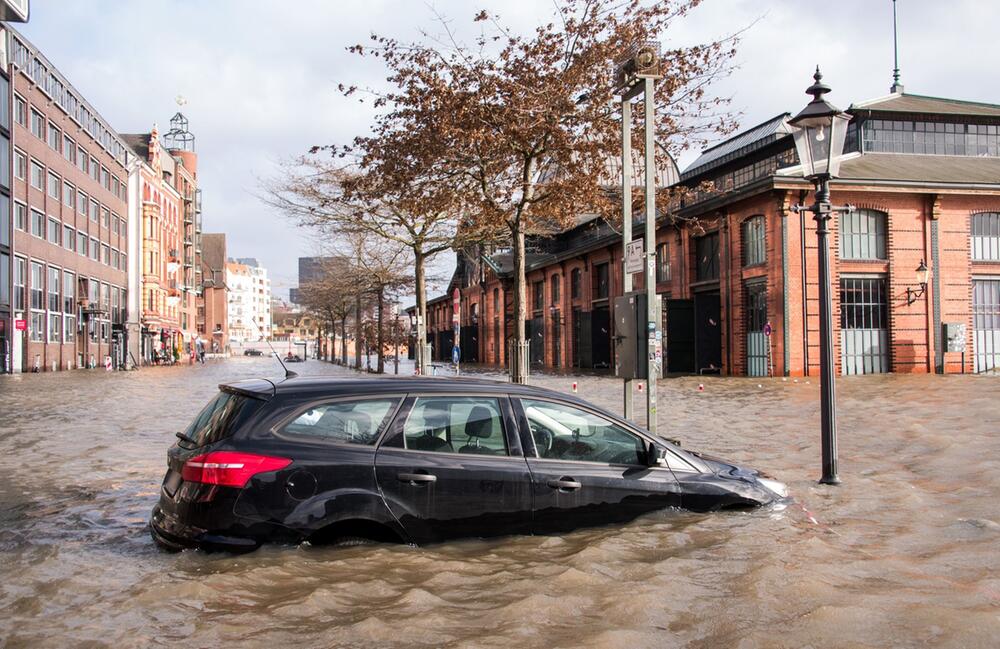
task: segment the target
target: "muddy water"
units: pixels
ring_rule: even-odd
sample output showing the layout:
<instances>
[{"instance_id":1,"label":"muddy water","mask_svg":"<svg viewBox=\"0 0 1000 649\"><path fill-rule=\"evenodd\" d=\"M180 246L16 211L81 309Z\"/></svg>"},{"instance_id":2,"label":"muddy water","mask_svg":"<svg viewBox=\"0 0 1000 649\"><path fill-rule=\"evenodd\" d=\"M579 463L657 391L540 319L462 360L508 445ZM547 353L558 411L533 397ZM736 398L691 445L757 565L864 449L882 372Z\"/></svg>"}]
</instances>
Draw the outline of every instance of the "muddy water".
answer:
<instances>
[{"instance_id":1,"label":"muddy water","mask_svg":"<svg viewBox=\"0 0 1000 649\"><path fill-rule=\"evenodd\" d=\"M983 377L866 377L839 381L841 488L818 488L819 450L816 381L720 379L677 379L661 384L660 426L690 446L760 468L788 482L797 502L781 511L703 514L666 511L619 528L584 530L562 536L461 541L428 548L395 547L351 548L268 547L247 556L160 553L144 529L164 471L164 452L179 429L223 380L276 372L268 359L241 358L194 368L156 368L130 374L66 373L0 379L0 647L132 646L439 647L756 647L997 647L1000 634L1000 381ZM580 379L581 394L618 410L620 384L611 379ZM537 382L568 390L571 379L549 376ZM336 368L309 361L303 373L335 373Z\"/></svg>"}]
</instances>

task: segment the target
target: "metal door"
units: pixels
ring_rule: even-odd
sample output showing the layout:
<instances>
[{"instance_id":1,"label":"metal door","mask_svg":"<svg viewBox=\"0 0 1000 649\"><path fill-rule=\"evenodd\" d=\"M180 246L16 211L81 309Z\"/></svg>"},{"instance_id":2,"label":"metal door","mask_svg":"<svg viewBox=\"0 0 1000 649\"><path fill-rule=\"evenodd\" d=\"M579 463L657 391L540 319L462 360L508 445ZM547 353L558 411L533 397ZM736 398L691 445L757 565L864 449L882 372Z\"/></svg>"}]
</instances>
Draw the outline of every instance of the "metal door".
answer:
<instances>
[{"instance_id":1,"label":"metal door","mask_svg":"<svg viewBox=\"0 0 1000 649\"><path fill-rule=\"evenodd\" d=\"M666 371L671 373L680 372L696 372L696 345L694 319L694 300L671 299L665 301Z\"/></svg>"},{"instance_id":2,"label":"metal door","mask_svg":"<svg viewBox=\"0 0 1000 649\"><path fill-rule=\"evenodd\" d=\"M610 309L606 306L594 307L591 313L591 359L593 368L611 368L611 330Z\"/></svg>"},{"instance_id":3,"label":"metal door","mask_svg":"<svg viewBox=\"0 0 1000 649\"><path fill-rule=\"evenodd\" d=\"M722 363L721 344L721 301L719 292L697 293L694 299L697 368L698 373L713 372L720 372Z\"/></svg>"},{"instance_id":4,"label":"metal door","mask_svg":"<svg viewBox=\"0 0 1000 649\"><path fill-rule=\"evenodd\" d=\"M763 377L769 375L769 340L764 330L767 322L767 300L766 285L763 281L746 284L745 318L747 323L746 338L746 363L747 375L753 377Z\"/></svg>"},{"instance_id":5,"label":"metal door","mask_svg":"<svg viewBox=\"0 0 1000 649\"><path fill-rule=\"evenodd\" d=\"M1000 366L1000 278L973 279L973 342L974 368L976 372L993 372Z\"/></svg>"},{"instance_id":6,"label":"metal door","mask_svg":"<svg viewBox=\"0 0 1000 649\"><path fill-rule=\"evenodd\" d=\"M842 371L843 375L885 373L890 371L889 348L887 281L885 277L843 277L841 281L841 351Z\"/></svg>"},{"instance_id":7,"label":"metal door","mask_svg":"<svg viewBox=\"0 0 1000 649\"><path fill-rule=\"evenodd\" d=\"M530 363L533 365L540 365L544 363L544 321L542 316L537 316L525 322L529 341Z\"/></svg>"}]
</instances>

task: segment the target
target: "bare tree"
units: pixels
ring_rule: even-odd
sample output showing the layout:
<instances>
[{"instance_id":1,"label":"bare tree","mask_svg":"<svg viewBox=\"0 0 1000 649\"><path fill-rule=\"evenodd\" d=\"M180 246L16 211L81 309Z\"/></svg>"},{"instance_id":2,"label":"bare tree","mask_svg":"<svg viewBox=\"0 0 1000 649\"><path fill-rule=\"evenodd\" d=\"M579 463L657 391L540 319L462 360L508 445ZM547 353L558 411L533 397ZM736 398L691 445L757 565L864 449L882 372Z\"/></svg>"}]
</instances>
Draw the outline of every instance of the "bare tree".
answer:
<instances>
[{"instance_id":1,"label":"bare tree","mask_svg":"<svg viewBox=\"0 0 1000 649\"><path fill-rule=\"evenodd\" d=\"M376 105L385 110L376 118L372 135L356 138L349 146L331 147L338 157L353 156L366 169L402 169L404 178L431 178L432 195L440 200L446 187L450 192L447 213L463 215L461 225L476 233L506 231L511 243L514 267L514 331L518 350L525 346L525 235L565 228L581 212L616 214L605 184L607 161L617 154L617 121L608 107L615 97L614 60L636 44L660 39L674 21L686 15L700 0L642 2L638 0L556 0L555 20L522 37L512 31L496 16L483 11L473 16L483 29L473 46L458 41L450 22L439 19L444 35L411 44L373 34L371 46L357 45L349 49L357 54L382 59L389 70L390 93L376 93ZM689 147L729 124L718 110L725 102L706 93L710 83L726 72L733 50L733 38L668 50L662 56L663 77L656 90L658 140L675 149ZM514 378L524 378L528 370L512 367ZM350 96L358 89L349 87L342 90Z\"/></svg>"}]
</instances>

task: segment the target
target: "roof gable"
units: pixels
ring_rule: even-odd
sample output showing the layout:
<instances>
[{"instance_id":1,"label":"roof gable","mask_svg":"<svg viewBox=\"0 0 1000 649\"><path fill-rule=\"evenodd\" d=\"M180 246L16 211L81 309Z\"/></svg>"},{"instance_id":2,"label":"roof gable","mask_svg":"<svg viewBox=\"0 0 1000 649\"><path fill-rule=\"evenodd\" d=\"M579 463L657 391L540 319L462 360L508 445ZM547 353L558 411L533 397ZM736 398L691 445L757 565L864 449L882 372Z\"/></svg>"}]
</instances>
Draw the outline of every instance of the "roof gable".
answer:
<instances>
[{"instance_id":1,"label":"roof gable","mask_svg":"<svg viewBox=\"0 0 1000 649\"><path fill-rule=\"evenodd\" d=\"M848 110L855 112L863 111L882 112L915 113L977 116L1000 117L1000 105L903 93L895 93L886 96L852 105Z\"/></svg>"}]
</instances>

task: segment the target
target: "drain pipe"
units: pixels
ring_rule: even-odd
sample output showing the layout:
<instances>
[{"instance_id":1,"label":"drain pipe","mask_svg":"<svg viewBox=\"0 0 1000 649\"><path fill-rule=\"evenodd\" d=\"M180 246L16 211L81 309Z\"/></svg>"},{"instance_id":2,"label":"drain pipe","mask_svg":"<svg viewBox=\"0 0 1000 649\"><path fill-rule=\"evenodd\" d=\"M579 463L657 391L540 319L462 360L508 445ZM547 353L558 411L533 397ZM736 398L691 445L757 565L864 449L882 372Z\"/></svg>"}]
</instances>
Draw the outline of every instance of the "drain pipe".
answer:
<instances>
[{"instance_id":1,"label":"drain pipe","mask_svg":"<svg viewBox=\"0 0 1000 649\"><path fill-rule=\"evenodd\" d=\"M800 240L802 295L803 346L804 362L804 376L809 376L808 325L808 314L807 305L808 299L807 276L806 244L805 217L805 212L801 211L798 213L800 220ZM804 190L800 190L798 205L804 205L808 193Z\"/></svg>"}]
</instances>

